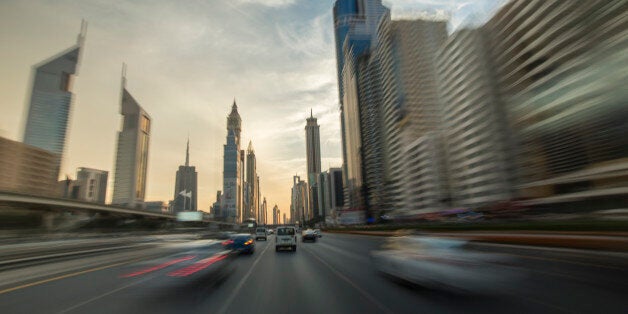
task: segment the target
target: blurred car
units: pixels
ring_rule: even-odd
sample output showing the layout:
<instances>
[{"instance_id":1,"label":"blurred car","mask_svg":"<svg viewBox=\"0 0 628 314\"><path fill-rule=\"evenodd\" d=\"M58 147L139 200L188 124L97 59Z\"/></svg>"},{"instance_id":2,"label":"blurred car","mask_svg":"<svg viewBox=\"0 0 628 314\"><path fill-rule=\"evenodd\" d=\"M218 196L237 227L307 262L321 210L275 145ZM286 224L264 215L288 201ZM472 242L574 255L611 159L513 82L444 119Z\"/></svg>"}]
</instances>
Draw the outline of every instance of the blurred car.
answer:
<instances>
[{"instance_id":1,"label":"blurred car","mask_svg":"<svg viewBox=\"0 0 628 314\"><path fill-rule=\"evenodd\" d=\"M371 255L378 270L384 274L401 281L431 288L452 290L460 292L487 293L500 292L502 288L515 284L520 275L520 270L510 266L511 259L501 255L469 250L468 241L428 237L410 236L389 238L382 250L372 252Z\"/></svg>"},{"instance_id":2,"label":"blurred car","mask_svg":"<svg viewBox=\"0 0 628 314\"><path fill-rule=\"evenodd\" d=\"M316 234L318 238L322 237L322 234L320 229L314 229L314 233Z\"/></svg>"},{"instance_id":3,"label":"blurred car","mask_svg":"<svg viewBox=\"0 0 628 314\"><path fill-rule=\"evenodd\" d=\"M274 234L274 230L272 229L268 229L268 234L272 234L270 235Z\"/></svg>"},{"instance_id":4,"label":"blurred car","mask_svg":"<svg viewBox=\"0 0 628 314\"><path fill-rule=\"evenodd\" d=\"M318 237L314 231L315 230L309 229L307 229L302 232L302 241L304 242L309 241L316 242L316 241Z\"/></svg>"},{"instance_id":5,"label":"blurred car","mask_svg":"<svg viewBox=\"0 0 628 314\"><path fill-rule=\"evenodd\" d=\"M290 248L295 253L297 248L297 244L296 227L279 227L276 229L276 233L275 240L276 238L275 246L277 253L281 249L286 248Z\"/></svg>"},{"instance_id":6,"label":"blurred car","mask_svg":"<svg viewBox=\"0 0 628 314\"><path fill-rule=\"evenodd\" d=\"M255 250L255 243L254 236L250 234L235 234L229 239L223 242L224 247L238 253L242 253L253 254Z\"/></svg>"},{"instance_id":7,"label":"blurred car","mask_svg":"<svg viewBox=\"0 0 628 314\"><path fill-rule=\"evenodd\" d=\"M257 227L255 233L255 240L265 239L264 240L265 242L267 239L267 231L266 227Z\"/></svg>"},{"instance_id":8,"label":"blurred car","mask_svg":"<svg viewBox=\"0 0 628 314\"><path fill-rule=\"evenodd\" d=\"M174 255L166 256L152 260L130 265L123 268L123 273L119 275L122 278L138 278L157 275L162 276L151 288L163 288L168 289L185 287L199 282L205 285L208 283L212 284L220 282L235 271L235 266L232 261L235 256L231 250L226 250L221 244L214 241L208 242L201 241L196 241L202 243L194 247L190 250Z\"/></svg>"}]
</instances>

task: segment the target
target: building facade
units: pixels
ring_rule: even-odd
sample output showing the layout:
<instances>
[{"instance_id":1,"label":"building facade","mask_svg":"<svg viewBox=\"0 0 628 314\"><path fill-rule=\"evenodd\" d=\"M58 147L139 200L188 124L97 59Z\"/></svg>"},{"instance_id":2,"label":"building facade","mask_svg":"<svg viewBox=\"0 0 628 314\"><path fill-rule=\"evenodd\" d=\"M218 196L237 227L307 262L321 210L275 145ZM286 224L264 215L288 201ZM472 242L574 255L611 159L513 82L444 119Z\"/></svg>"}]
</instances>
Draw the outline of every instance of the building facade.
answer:
<instances>
[{"instance_id":1,"label":"building facade","mask_svg":"<svg viewBox=\"0 0 628 314\"><path fill-rule=\"evenodd\" d=\"M294 223L299 222L301 225L313 218L312 214L310 210L309 191L308 186L306 181L301 180L299 176L293 176L293 185L291 193L291 211L290 216Z\"/></svg>"},{"instance_id":2,"label":"building facade","mask_svg":"<svg viewBox=\"0 0 628 314\"><path fill-rule=\"evenodd\" d=\"M108 171L93 169L91 168L81 167L77 169L76 180L79 187L77 199L90 202L105 204L106 196L108 177Z\"/></svg>"},{"instance_id":3,"label":"building facade","mask_svg":"<svg viewBox=\"0 0 628 314\"><path fill-rule=\"evenodd\" d=\"M487 34L490 57L495 68L500 93L516 143L514 153L517 174L516 191L519 198L527 199L529 204L570 210L574 208L593 208L597 209L620 208L627 206L628 180L625 174L628 169L628 128L625 122L628 118L627 93L626 84L628 72L628 29L626 25L626 1L525 1L515 0L506 4L483 26Z\"/></svg>"},{"instance_id":4,"label":"building facade","mask_svg":"<svg viewBox=\"0 0 628 314\"><path fill-rule=\"evenodd\" d=\"M58 179L57 167L58 155L47 150L4 138L0 136L0 191L3 191L49 197L56 196L57 179Z\"/></svg>"},{"instance_id":5,"label":"building facade","mask_svg":"<svg viewBox=\"0 0 628 314\"><path fill-rule=\"evenodd\" d=\"M260 223L260 215L259 210L260 206L259 201L259 182L256 169L256 158L252 143L250 140L246 153L246 179L245 183L246 187L245 204L243 214L243 219L255 218Z\"/></svg>"},{"instance_id":6,"label":"building facade","mask_svg":"<svg viewBox=\"0 0 628 314\"><path fill-rule=\"evenodd\" d=\"M32 67L30 89L28 113L25 125L23 143L54 153L57 157L56 172L58 178L65 148L68 126L74 98L72 91L74 78L77 75L84 43L87 24L83 20L76 44L61 52L37 64Z\"/></svg>"},{"instance_id":7,"label":"building facade","mask_svg":"<svg viewBox=\"0 0 628 314\"><path fill-rule=\"evenodd\" d=\"M242 160L244 156L240 154L244 153L240 149L241 121L235 100L234 101L231 112L227 119L227 139L224 148L223 185L223 194L221 200L221 204L220 219L231 222L239 222L242 210L243 178Z\"/></svg>"},{"instance_id":8,"label":"building facade","mask_svg":"<svg viewBox=\"0 0 628 314\"><path fill-rule=\"evenodd\" d=\"M134 208L142 208L146 193L148 156L151 128L151 119L147 112L140 106L138 102L128 91L126 87L126 67L123 66L121 93L121 105L120 112L123 117L122 122L122 130L118 132L118 141L117 146L114 185L112 204Z\"/></svg>"},{"instance_id":9,"label":"building facade","mask_svg":"<svg viewBox=\"0 0 628 314\"><path fill-rule=\"evenodd\" d=\"M185 211L198 211L197 202L197 173L194 166L189 166L189 140L188 138L186 149L186 156L185 165L179 167L178 171L176 173L174 195L174 212Z\"/></svg>"}]
</instances>

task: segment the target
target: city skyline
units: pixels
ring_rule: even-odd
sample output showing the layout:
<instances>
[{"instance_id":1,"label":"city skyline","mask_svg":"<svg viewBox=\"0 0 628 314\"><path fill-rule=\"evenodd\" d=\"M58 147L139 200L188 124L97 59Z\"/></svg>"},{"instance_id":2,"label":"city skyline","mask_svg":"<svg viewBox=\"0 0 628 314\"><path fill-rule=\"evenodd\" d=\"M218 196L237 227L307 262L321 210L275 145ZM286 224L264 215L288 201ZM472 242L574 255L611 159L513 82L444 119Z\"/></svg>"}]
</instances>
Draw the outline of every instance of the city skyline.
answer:
<instances>
[{"instance_id":1,"label":"city skyline","mask_svg":"<svg viewBox=\"0 0 628 314\"><path fill-rule=\"evenodd\" d=\"M104 11L97 1L87 1L77 5L71 2L54 3L61 13L54 16L49 14L49 4L42 2L2 2L2 28L13 31L1 35L4 42L12 43L11 48L2 51L2 66L13 78L1 84L0 135L12 139L20 139L25 119L25 97L30 67L48 56L64 49L74 41L81 18L88 20L90 24L79 78L74 89L76 97L70 118L62 174L71 173L78 167L90 167L115 172L116 133L119 128L118 102L119 86L117 67L125 60L129 65L130 88L154 120L148 167L147 201L169 201L174 183L172 172L179 164L181 139L189 132L196 145L192 148L199 174L199 209L207 212L217 190L221 190L221 174L224 113L234 95L243 103L241 114L248 124L242 140L255 139L264 197L281 208L289 208L290 195L286 192L294 173L306 176L302 127L302 118L312 106L321 126L322 169L341 164L333 31L330 2L287 2L283 5L223 1L198 8L168 5L160 6L130 5L115 13ZM440 6L416 1L409 14L431 8L435 10L454 10L465 1L446 1ZM225 28L215 26L225 22L218 16L227 11L239 17ZM111 201L114 176L109 176L107 199ZM268 50L268 39L274 39L278 50ZM239 60L255 56L250 64ZM161 26L150 29L158 20ZM401 11L409 6L400 3ZM222 32L210 32L217 27ZM277 18L274 23L263 22ZM485 8L488 1L480 1Z\"/></svg>"}]
</instances>

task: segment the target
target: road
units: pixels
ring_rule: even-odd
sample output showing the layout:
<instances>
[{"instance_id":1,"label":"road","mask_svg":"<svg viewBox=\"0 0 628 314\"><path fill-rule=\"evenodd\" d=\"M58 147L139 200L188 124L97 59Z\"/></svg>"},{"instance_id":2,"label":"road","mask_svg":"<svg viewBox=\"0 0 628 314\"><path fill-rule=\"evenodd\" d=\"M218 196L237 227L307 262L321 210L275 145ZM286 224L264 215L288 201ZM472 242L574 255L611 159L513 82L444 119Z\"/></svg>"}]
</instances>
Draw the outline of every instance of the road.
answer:
<instances>
[{"instance_id":1,"label":"road","mask_svg":"<svg viewBox=\"0 0 628 314\"><path fill-rule=\"evenodd\" d=\"M381 237L333 234L326 234L316 243L299 243L297 252L275 252L273 236L267 241L257 241L254 255L236 257L232 262L232 272L223 280L209 280L201 282L182 282L177 286L166 280L166 274L176 269L177 265L161 262L175 259L189 251L216 241L210 240L185 241L166 241L154 247L58 261L0 272L0 307L3 313L417 313L577 313L625 313L628 287L628 256L617 253L590 253L583 251L497 245L483 245L478 249L500 253L513 257L521 267L525 267L526 277L503 288L503 293L496 295L463 294L402 285L380 275L369 258L369 252L378 249L385 239ZM155 263L168 266L138 276L123 277L130 272Z\"/></svg>"}]
</instances>

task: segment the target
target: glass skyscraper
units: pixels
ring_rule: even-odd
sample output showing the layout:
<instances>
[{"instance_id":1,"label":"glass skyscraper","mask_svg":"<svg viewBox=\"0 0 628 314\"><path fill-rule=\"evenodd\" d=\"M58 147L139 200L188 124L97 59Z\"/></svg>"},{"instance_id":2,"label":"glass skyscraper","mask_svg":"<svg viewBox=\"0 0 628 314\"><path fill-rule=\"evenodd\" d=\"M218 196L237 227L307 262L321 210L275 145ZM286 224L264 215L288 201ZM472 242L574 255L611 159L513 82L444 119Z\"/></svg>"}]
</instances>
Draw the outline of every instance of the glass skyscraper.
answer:
<instances>
[{"instance_id":1,"label":"glass skyscraper","mask_svg":"<svg viewBox=\"0 0 628 314\"><path fill-rule=\"evenodd\" d=\"M121 113L123 116L122 129L118 134L118 143L116 157L115 176L113 196L112 204L135 208L142 208L145 196L146 188L147 166L150 135L151 119L147 112L146 112L126 89L126 69L124 66L122 80Z\"/></svg>"},{"instance_id":2,"label":"glass skyscraper","mask_svg":"<svg viewBox=\"0 0 628 314\"><path fill-rule=\"evenodd\" d=\"M28 114L25 126L23 143L30 145L52 152L58 156L55 172L58 177L65 145L69 118L73 101L72 85L74 77L77 73L87 25L83 22L76 44L61 52L33 66L31 77L31 89Z\"/></svg>"}]
</instances>

